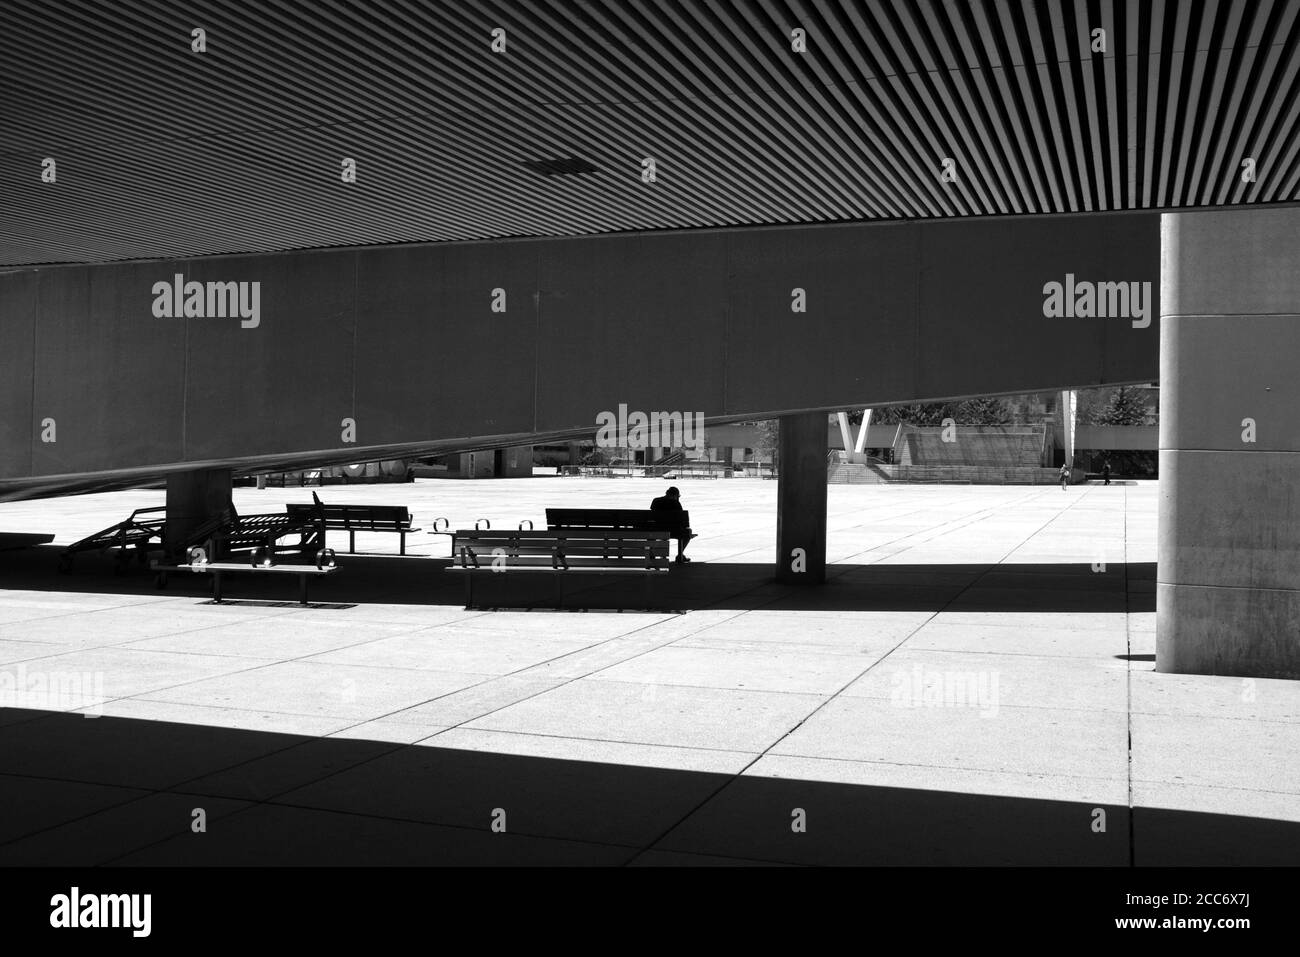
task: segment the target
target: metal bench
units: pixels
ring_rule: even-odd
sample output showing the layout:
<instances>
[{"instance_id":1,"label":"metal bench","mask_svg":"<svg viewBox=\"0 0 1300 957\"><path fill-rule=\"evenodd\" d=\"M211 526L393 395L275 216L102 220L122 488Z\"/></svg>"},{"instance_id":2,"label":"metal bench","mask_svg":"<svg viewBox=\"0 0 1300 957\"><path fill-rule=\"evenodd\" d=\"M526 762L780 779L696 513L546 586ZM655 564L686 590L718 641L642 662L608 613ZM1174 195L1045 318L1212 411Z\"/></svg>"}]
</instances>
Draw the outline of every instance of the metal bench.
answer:
<instances>
[{"instance_id":1,"label":"metal bench","mask_svg":"<svg viewBox=\"0 0 1300 957\"><path fill-rule=\"evenodd\" d=\"M273 563L282 556L295 556L305 561L312 561L326 546L326 530L323 517L314 506L308 506L309 511L239 515L231 504L223 513L196 528L182 541L168 547L170 561L155 562L150 565L157 573L156 584L160 589L166 586L168 572L172 570L189 570L189 565L179 562L178 556L190 555L194 548L201 548L209 563L224 563L237 554L262 553Z\"/></svg>"},{"instance_id":2,"label":"metal bench","mask_svg":"<svg viewBox=\"0 0 1300 957\"><path fill-rule=\"evenodd\" d=\"M326 529L349 532L349 553L355 553L355 535L357 531L394 533L400 536L400 555L406 555L406 535L421 530L412 526L412 516L406 506L381 505L325 504L313 493L314 505L292 504L287 506L289 515L300 515L309 518L316 515L318 508L322 514Z\"/></svg>"},{"instance_id":3,"label":"metal bench","mask_svg":"<svg viewBox=\"0 0 1300 957\"><path fill-rule=\"evenodd\" d=\"M154 562L154 568L163 568L167 571L189 571L195 573L211 574L213 578L213 601L218 604L223 600L222 575L246 573L284 575L296 575L299 580L299 604L308 605L308 582L310 578L331 574L339 570L330 557L329 562L317 565L295 564L278 565L261 563L209 562L199 556L193 556L197 559L183 565L163 566Z\"/></svg>"}]
</instances>

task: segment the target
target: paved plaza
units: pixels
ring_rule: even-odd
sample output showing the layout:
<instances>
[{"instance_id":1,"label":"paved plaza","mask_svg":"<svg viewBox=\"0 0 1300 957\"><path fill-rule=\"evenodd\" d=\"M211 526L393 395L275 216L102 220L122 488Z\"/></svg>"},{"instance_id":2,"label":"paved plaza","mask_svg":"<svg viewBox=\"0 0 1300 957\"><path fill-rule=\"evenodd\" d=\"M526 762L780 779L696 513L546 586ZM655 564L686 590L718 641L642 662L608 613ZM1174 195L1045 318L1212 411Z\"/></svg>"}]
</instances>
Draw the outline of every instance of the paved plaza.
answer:
<instances>
[{"instance_id":1,"label":"paved plaza","mask_svg":"<svg viewBox=\"0 0 1300 957\"><path fill-rule=\"evenodd\" d=\"M553 609L550 574L485 576L475 596L498 607L465 610L462 578L447 571L448 537L417 534L402 558L394 535L359 535L357 556L336 536L342 571L314 585L310 608L294 605L291 582L238 575L227 584L228 603L211 604L206 576L174 575L163 591L144 568L116 576L107 557L82 555L69 575L55 571L60 547L165 498L161 489L0 504L0 531L56 533L54 546L0 554L0 807L0 863L7 864L919 864L1099 864L1295 863L1300 836L1300 683L1154 673L1157 482L1078 487L829 486L827 585L806 590L772 583L777 483L739 478L678 482L699 538L689 548L696 561L654 581L655 611L639 610L640 582L600 579L566 587L566 610ZM538 478L324 487L324 501L407 504L424 528L443 515L459 529L486 517L496 529L543 522L546 506L643 507L668 484L659 479ZM241 514L311 500L310 488L235 489Z\"/></svg>"}]
</instances>

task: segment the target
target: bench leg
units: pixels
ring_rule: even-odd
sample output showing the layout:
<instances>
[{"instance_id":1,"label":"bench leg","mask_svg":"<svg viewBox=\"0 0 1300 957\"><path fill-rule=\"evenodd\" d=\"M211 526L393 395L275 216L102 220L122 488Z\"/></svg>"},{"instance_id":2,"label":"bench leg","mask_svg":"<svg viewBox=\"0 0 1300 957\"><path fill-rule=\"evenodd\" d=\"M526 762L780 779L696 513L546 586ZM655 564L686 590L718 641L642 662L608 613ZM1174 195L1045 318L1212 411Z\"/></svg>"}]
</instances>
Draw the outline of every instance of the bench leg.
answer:
<instances>
[{"instance_id":1,"label":"bench leg","mask_svg":"<svg viewBox=\"0 0 1300 957\"><path fill-rule=\"evenodd\" d=\"M308 575L304 574L299 574L299 604L306 606L308 603Z\"/></svg>"},{"instance_id":2,"label":"bench leg","mask_svg":"<svg viewBox=\"0 0 1300 957\"><path fill-rule=\"evenodd\" d=\"M350 529L349 532L350 539L349 554L355 554L355 531Z\"/></svg>"},{"instance_id":3,"label":"bench leg","mask_svg":"<svg viewBox=\"0 0 1300 957\"><path fill-rule=\"evenodd\" d=\"M472 585L473 571L465 571L466 587L466 602L465 606L466 610L472 610Z\"/></svg>"},{"instance_id":4,"label":"bench leg","mask_svg":"<svg viewBox=\"0 0 1300 957\"><path fill-rule=\"evenodd\" d=\"M220 603L222 600L222 572L218 570L213 570L213 585L214 603Z\"/></svg>"},{"instance_id":5,"label":"bench leg","mask_svg":"<svg viewBox=\"0 0 1300 957\"><path fill-rule=\"evenodd\" d=\"M563 573L558 571L554 573L556 581L556 602L557 610L563 610Z\"/></svg>"},{"instance_id":6,"label":"bench leg","mask_svg":"<svg viewBox=\"0 0 1300 957\"><path fill-rule=\"evenodd\" d=\"M400 533L400 555L405 556L406 554L406 533Z\"/></svg>"}]
</instances>

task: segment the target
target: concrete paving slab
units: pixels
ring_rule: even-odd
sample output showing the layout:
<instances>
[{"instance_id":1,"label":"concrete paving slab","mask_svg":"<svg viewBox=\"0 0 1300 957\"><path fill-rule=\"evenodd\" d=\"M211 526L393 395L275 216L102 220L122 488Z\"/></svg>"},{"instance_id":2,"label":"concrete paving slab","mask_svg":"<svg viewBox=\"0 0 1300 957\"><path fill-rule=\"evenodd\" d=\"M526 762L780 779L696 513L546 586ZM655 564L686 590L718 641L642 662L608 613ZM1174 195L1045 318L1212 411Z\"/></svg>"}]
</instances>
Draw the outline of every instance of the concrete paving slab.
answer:
<instances>
[{"instance_id":1,"label":"concrete paving slab","mask_svg":"<svg viewBox=\"0 0 1300 957\"><path fill-rule=\"evenodd\" d=\"M705 688L742 689L820 695L831 695L844 688L878 659L878 655L819 654L815 652L804 652L796 656L783 651L762 651L704 648L675 645L655 650L592 675L592 679Z\"/></svg>"},{"instance_id":2,"label":"concrete paving slab","mask_svg":"<svg viewBox=\"0 0 1300 957\"><path fill-rule=\"evenodd\" d=\"M249 806L247 802L205 796L200 799L180 794L158 793L145 796L0 847L0 862L7 866L31 867L103 865L160 841L173 840L196 843L202 840L219 843L223 825L230 815ZM199 833L193 829L200 820L207 831ZM203 812L201 817L194 816L196 810Z\"/></svg>"},{"instance_id":3,"label":"concrete paving slab","mask_svg":"<svg viewBox=\"0 0 1300 957\"><path fill-rule=\"evenodd\" d=\"M504 812L507 833L641 848L652 842L728 782L731 775L661 767L575 760L439 747L436 738L431 744L404 747L275 798L273 803L324 809L368 816L457 826L471 830L489 827L494 816Z\"/></svg>"},{"instance_id":4,"label":"concrete paving slab","mask_svg":"<svg viewBox=\"0 0 1300 957\"><path fill-rule=\"evenodd\" d=\"M1137 866L1178 866L1189 867L1270 866L1293 867L1300 863L1300 803L1293 794L1282 794L1250 788L1226 788L1137 781L1133 782L1134 862Z\"/></svg>"},{"instance_id":5,"label":"concrete paving slab","mask_svg":"<svg viewBox=\"0 0 1300 957\"><path fill-rule=\"evenodd\" d=\"M1125 780L1114 778L1093 778L947 767L938 769L931 766L816 758L767 753L743 771L746 776L776 778L792 781L835 783L848 785L940 791L960 795L977 795L1062 802L1075 802L1114 809L1128 805L1128 785Z\"/></svg>"},{"instance_id":6,"label":"concrete paving slab","mask_svg":"<svg viewBox=\"0 0 1300 957\"><path fill-rule=\"evenodd\" d=\"M371 740L320 738L293 744L281 750L174 786L173 791L189 795L226 797L253 802L264 801L327 778L396 750L403 745Z\"/></svg>"},{"instance_id":7,"label":"concrete paving slab","mask_svg":"<svg viewBox=\"0 0 1300 957\"><path fill-rule=\"evenodd\" d=\"M376 622L403 625L413 629L456 624L460 626L486 613L479 611L467 611L456 605L384 603L380 602L364 602L341 613L343 618L350 622ZM286 613L291 619L296 616L320 617L318 613L307 611L290 611Z\"/></svg>"},{"instance_id":8,"label":"concrete paving slab","mask_svg":"<svg viewBox=\"0 0 1300 957\"><path fill-rule=\"evenodd\" d=\"M1099 834L1092 830L1093 808L1084 803L956 793L942 790L790 780L746 775L736 779L653 847L658 850L737 857L744 855L765 860L808 865L962 865L977 864L1056 865L1063 864L1122 865L1128 860L1128 809L1121 807L1107 817L1107 831Z\"/></svg>"},{"instance_id":9,"label":"concrete paving slab","mask_svg":"<svg viewBox=\"0 0 1300 957\"><path fill-rule=\"evenodd\" d=\"M569 680L561 677L534 676L531 672L527 674L499 676L462 690L444 695L432 701L392 713L384 720L399 724L456 726L510 706L559 686Z\"/></svg>"},{"instance_id":10,"label":"concrete paving slab","mask_svg":"<svg viewBox=\"0 0 1300 957\"><path fill-rule=\"evenodd\" d=\"M303 662L285 662L261 666L234 675L198 681L142 697L147 700L251 710L277 711L361 720L390 714L482 682L488 675L459 672L371 667Z\"/></svg>"},{"instance_id":11,"label":"concrete paving slab","mask_svg":"<svg viewBox=\"0 0 1300 957\"><path fill-rule=\"evenodd\" d=\"M818 695L643 685L632 683L584 679L575 681L469 723L469 728L613 741L758 753L782 737L826 699Z\"/></svg>"},{"instance_id":12,"label":"concrete paving slab","mask_svg":"<svg viewBox=\"0 0 1300 957\"><path fill-rule=\"evenodd\" d=\"M658 768L721 775L736 775L756 759L752 753L686 748L480 730L461 726L439 735L436 740L423 742L430 746L488 752L498 754L647 768Z\"/></svg>"},{"instance_id":13,"label":"concrete paving slab","mask_svg":"<svg viewBox=\"0 0 1300 957\"><path fill-rule=\"evenodd\" d=\"M1144 714L1132 714L1132 781L1157 782L1300 794L1300 723L1291 721L1247 720L1190 715Z\"/></svg>"},{"instance_id":14,"label":"concrete paving slab","mask_svg":"<svg viewBox=\"0 0 1300 957\"><path fill-rule=\"evenodd\" d=\"M588 676L621 663L674 643L678 629L667 627L639 631L616 639L602 641L590 646L538 664L518 672L522 676L559 680L569 680Z\"/></svg>"},{"instance_id":15,"label":"concrete paving slab","mask_svg":"<svg viewBox=\"0 0 1300 957\"><path fill-rule=\"evenodd\" d=\"M445 629L429 629L394 637L384 638L315 656L308 660L315 663L434 670L445 670L453 666L456 670L484 674L508 674L555 659L590 646L602 639L561 637L554 634L543 636L500 630L477 630L467 633Z\"/></svg>"},{"instance_id":16,"label":"concrete paving slab","mask_svg":"<svg viewBox=\"0 0 1300 957\"><path fill-rule=\"evenodd\" d=\"M150 604L140 608L128 606L26 621L4 636L24 640L48 641L76 647L120 644L150 637L185 633L209 627L264 622L284 610L234 605L217 606L182 599L164 604Z\"/></svg>"},{"instance_id":17,"label":"concrete paving slab","mask_svg":"<svg viewBox=\"0 0 1300 957\"><path fill-rule=\"evenodd\" d=\"M1055 659L1024 655L914 650L909 647L895 651L843 691L846 697L866 697L922 702L929 696L942 698L949 686L985 683L990 694L995 694L1000 706L1091 710L1128 711L1128 669L1125 661L1112 659L1063 658Z\"/></svg>"},{"instance_id":18,"label":"concrete paving slab","mask_svg":"<svg viewBox=\"0 0 1300 957\"><path fill-rule=\"evenodd\" d=\"M171 839L118 859L114 863L127 866L255 866L270 859L285 866L464 866L517 865L525 866L620 865L630 859L634 851L624 847L586 844L489 831L486 825L477 830L273 805L259 805L230 817L223 823L220 841L200 839L211 835L189 835Z\"/></svg>"},{"instance_id":19,"label":"concrete paving slab","mask_svg":"<svg viewBox=\"0 0 1300 957\"><path fill-rule=\"evenodd\" d=\"M65 646L49 642L40 642L0 639L0 664L30 660L36 658L62 654L67 651Z\"/></svg>"},{"instance_id":20,"label":"concrete paving slab","mask_svg":"<svg viewBox=\"0 0 1300 957\"><path fill-rule=\"evenodd\" d=\"M525 633L568 641L585 638L595 641L611 639L647 629L675 617L670 614L651 613L583 612L540 609L533 611L517 611L505 610L479 616L458 624L456 630L459 634L470 635L485 633L492 635Z\"/></svg>"},{"instance_id":21,"label":"concrete paving slab","mask_svg":"<svg viewBox=\"0 0 1300 957\"><path fill-rule=\"evenodd\" d=\"M203 727L250 731L262 731L278 734L312 737L328 734L354 723L345 718L260 710L252 710L222 706L207 706L184 703L148 700L141 698L125 698L108 702L101 708L93 709L104 716L145 721L197 725Z\"/></svg>"},{"instance_id":22,"label":"concrete paving slab","mask_svg":"<svg viewBox=\"0 0 1300 957\"><path fill-rule=\"evenodd\" d=\"M773 647L773 651L787 648L814 649L829 653L871 654L894 647L912 634L933 616L929 612L869 613L841 614L833 617L764 610L755 610L702 630L682 640L680 644L701 647Z\"/></svg>"},{"instance_id":23,"label":"concrete paving slab","mask_svg":"<svg viewBox=\"0 0 1300 957\"><path fill-rule=\"evenodd\" d=\"M0 816L0 866L10 866L16 863L9 855L10 842L92 815L107 808L137 800L150 792L142 789L0 773L0 806L5 810Z\"/></svg>"},{"instance_id":24,"label":"concrete paving slab","mask_svg":"<svg viewBox=\"0 0 1300 957\"><path fill-rule=\"evenodd\" d=\"M93 719L70 714L54 715L38 720L0 728L0 773L157 790L308 740L302 736L225 729L201 725L124 719L105 716Z\"/></svg>"},{"instance_id":25,"label":"concrete paving slab","mask_svg":"<svg viewBox=\"0 0 1300 957\"><path fill-rule=\"evenodd\" d=\"M426 740L446 730L450 726L417 721L400 721L393 718L381 718L350 725L332 733L327 737L346 740L350 739L398 744L413 744Z\"/></svg>"},{"instance_id":26,"label":"concrete paving slab","mask_svg":"<svg viewBox=\"0 0 1300 957\"><path fill-rule=\"evenodd\" d=\"M1012 708L971 698L965 706L905 706L886 699L841 697L830 702L770 750L775 754L1063 776L1125 779L1128 773L1126 716L1120 713L1039 708Z\"/></svg>"},{"instance_id":27,"label":"concrete paving slab","mask_svg":"<svg viewBox=\"0 0 1300 957\"><path fill-rule=\"evenodd\" d=\"M1300 802L1293 793L1257 789L1209 786L1135 780L1130 787L1133 807L1217 815L1236 816L1300 824ZM1300 854L1292 859L1291 864L1300 864Z\"/></svg>"},{"instance_id":28,"label":"concrete paving slab","mask_svg":"<svg viewBox=\"0 0 1300 957\"><path fill-rule=\"evenodd\" d=\"M64 652L30 661L0 665L0 686L8 687L24 696L20 706L37 707L52 711L64 711L90 707L113 699L167 689L219 675L236 672L249 666L247 661L231 657L146 651L107 647Z\"/></svg>"},{"instance_id":29,"label":"concrete paving slab","mask_svg":"<svg viewBox=\"0 0 1300 957\"><path fill-rule=\"evenodd\" d=\"M988 614L983 622L953 622L942 615L926 624L908 639L906 647L910 650L923 650L1001 654L1019 654L1040 657L1070 657L1094 660L1111 660L1129 653L1127 638L1123 630L1123 615L1108 628L1085 627L1073 628L1059 621L1040 625L1021 624L1011 621L1007 615Z\"/></svg>"},{"instance_id":30,"label":"concrete paving slab","mask_svg":"<svg viewBox=\"0 0 1300 957\"><path fill-rule=\"evenodd\" d=\"M1300 724L1300 682L1286 680L1229 678L1215 676L1183 675L1146 672L1134 675L1132 683L1132 710L1137 713L1177 716L1183 715L1244 720L1270 720Z\"/></svg>"},{"instance_id":31,"label":"concrete paving slab","mask_svg":"<svg viewBox=\"0 0 1300 957\"><path fill-rule=\"evenodd\" d=\"M311 618L276 617L273 625L256 620L245 623L222 625L155 638L149 638L123 643L120 647L144 650L220 655L271 660L308 657L350 646L363 644L412 631L411 625L388 622L360 621L328 615L318 615Z\"/></svg>"}]
</instances>

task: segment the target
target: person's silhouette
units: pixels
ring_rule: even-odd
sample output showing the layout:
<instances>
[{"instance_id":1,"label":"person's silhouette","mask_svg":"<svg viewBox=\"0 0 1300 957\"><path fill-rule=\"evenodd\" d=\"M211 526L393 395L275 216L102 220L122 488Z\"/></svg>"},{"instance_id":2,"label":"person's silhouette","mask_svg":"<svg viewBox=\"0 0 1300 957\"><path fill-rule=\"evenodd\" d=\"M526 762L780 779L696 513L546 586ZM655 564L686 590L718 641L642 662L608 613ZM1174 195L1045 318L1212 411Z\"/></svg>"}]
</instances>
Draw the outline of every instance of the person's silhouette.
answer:
<instances>
[{"instance_id":1,"label":"person's silhouette","mask_svg":"<svg viewBox=\"0 0 1300 957\"><path fill-rule=\"evenodd\" d=\"M680 491L675 487L669 487L664 496L655 498L650 505L651 511L666 513L664 517L678 545L677 563L684 563L692 561L683 554L690 540L697 537L685 523L684 510L680 502Z\"/></svg>"}]
</instances>

